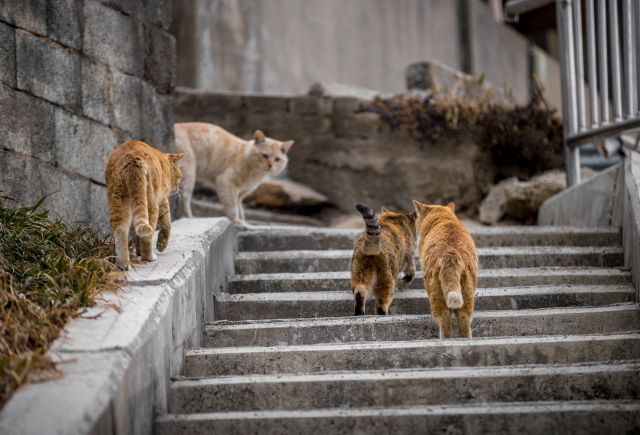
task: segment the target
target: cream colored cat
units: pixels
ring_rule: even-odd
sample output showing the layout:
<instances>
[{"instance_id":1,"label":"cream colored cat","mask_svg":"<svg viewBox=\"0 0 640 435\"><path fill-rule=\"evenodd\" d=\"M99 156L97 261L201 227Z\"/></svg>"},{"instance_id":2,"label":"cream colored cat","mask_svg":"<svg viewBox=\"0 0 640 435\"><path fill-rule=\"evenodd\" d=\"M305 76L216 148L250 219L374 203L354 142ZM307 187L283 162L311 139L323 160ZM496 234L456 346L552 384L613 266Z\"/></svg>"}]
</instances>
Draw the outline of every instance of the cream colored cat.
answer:
<instances>
[{"instance_id":1,"label":"cream colored cat","mask_svg":"<svg viewBox=\"0 0 640 435\"><path fill-rule=\"evenodd\" d=\"M253 140L246 141L213 124L201 123L177 123L175 129L176 151L189 153L181 162L183 175L181 189L183 193L182 210L185 216L192 217L191 200L196 180L211 185L215 188L227 216L235 223L246 224L242 204L242 200L268 175L275 175L284 169L288 160L286 154L294 142L292 141L282 142L268 138L259 130L255 132Z\"/></svg>"}]
</instances>

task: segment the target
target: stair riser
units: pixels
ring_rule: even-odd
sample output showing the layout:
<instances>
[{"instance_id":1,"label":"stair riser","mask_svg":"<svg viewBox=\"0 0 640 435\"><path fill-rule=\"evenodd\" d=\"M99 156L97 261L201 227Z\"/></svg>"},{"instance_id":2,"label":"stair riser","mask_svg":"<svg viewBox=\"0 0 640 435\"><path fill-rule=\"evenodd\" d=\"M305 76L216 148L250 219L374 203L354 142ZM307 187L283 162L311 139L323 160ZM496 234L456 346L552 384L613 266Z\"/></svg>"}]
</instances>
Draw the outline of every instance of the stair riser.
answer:
<instances>
[{"instance_id":1,"label":"stair riser","mask_svg":"<svg viewBox=\"0 0 640 435\"><path fill-rule=\"evenodd\" d=\"M640 425L640 412L636 410L621 410L611 411L599 411L549 412L521 413L516 411L508 413L493 414L481 413L472 414L422 415L374 415L360 416L338 415L327 417L302 416L298 418L278 418L234 417L230 416L226 419L205 419L193 421L159 421L155 427L157 435L207 435L215 433L287 435L294 434L322 435L335 434L360 434L379 435L396 434L400 435L438 433L467 435L489 433L532 435L547 434L573 434L592 435L633 433Z\"/></svg>"},{"instance_id":2,"label":"stair riser","mask_svg":"<svg viewBox=\"0 0 640 435\"><path fill-rule=\"evenodd\" d=\"M350 370L376 370L431 367L496 366L531 364L568 364L573 363L640 359L640 338L635 338L612 338L608 340L556 342L480 344L464 346L456 345L446 345L447 341L419 347L382 348L373 346L365 348L354 346L342 349L328 350L324 349L292 351L286 350L278 351L223 353L186 355L185 360L185 377L235 376L261 374L307 373Z\"/></svg>"},{"instance_id":3,"label":"stair riser","mask_svg":"<svg viewBox=\"0 0 640 435\"><path fill-rule=\"evenodd\" d=\"M477 288L491 288L521 286L560 285L582 284L587 285L607 285L626 284L631 282L630 274L626 273L603 275L586 274L582 275L571 274L550 276L542 274L538 275L510 276L478 276L478 283ZM266 279L258 279L246 281L230 281L228 289L229 294L265 293L272 292L308 292L323 291L346 290L350 289L350 278L312 279L284 279L280 280ZM412 289L424 289L424 282L421 271L407 288Z\"/></svg>"},{"instance_id":4,"label":"stair riser","mask_svg":"<svg viewBox=\"0 0 640 435\"><path fill-rule=\"evenodd\" d=\"M640 377L637 370L591 372L587 373L513 374L509 371L501 376L472 376L473 368L451 376L419 376L408 378L383 377L355 379L336 378L320 381L313 376L293 382L271 382L208 384L184 386L179 381L173 384L170 395L170 413L177 413L317 409L338 408L465 404L489 402L504 402L553 400L640 399Z\"/></svg>"},{"instance_id":5,"label":"stair riser","mask_svg":"<svg viewBox=\"0 0 640 435\"><path fill-rule=\"evenodd\" d=\"M250 320L333 317L344 317L354 315L354 303L350 294L336 293L336 298L325 300L229 300L225 298L215 298L216 319L233 321ZM614 292L551 294L533 294L501 296L476 296L474 311L533 309L565 307L598 306L629 302L634 302L636 293L622 290ZM415 291L411 293L419 293L419 297L402 298L396 296L389 309L389 313L393 315L402 314L431 314L430 305L426 292ZM366 314L374 315L375 300L371 300L365 304Z\"/></svg>"},{"instance_id":6,"label":"stair riser","mask_svg":"<svg viewBox=\"0 0 640 435\"><path fill-rule=\"evenodd\" d=\"M393 322L377 322L375 317L356 320L346 325L340 322L319 325L282 327L259 323L254 327L239 329L227 329L212 327L207 327L204 332L204 347L278 346L283 345L307 345L323 343L337 343L383 341L400 341L439 338L439 330L436 323L431 316L394 316ZM553 314L512 316L475 315L472 324L473 337L530 336L608 333L640 329L640 316L634 308L628 310L585 313L559 313ZM458 336L454 318L453 337Z\"/></svg>"},{"instance_id":7,"label":"stair riser","mask_svg":"<svg viewBox=\"0 0 640 435\"><path fill-rule=\"evenodd\" d=\"M534 253L514 255L494 255L490 254L478 256L480 269L520 268L553 267L622 267L624 263L623 253L617 252L591 253L577 254L573 253L563 254ZM236 259L235 265L237 274L288 273L300 273L346 271L350 271L351 257L339 257L337 258L272 258L250 259ZM416 256L416 268L421 271L419 260Z\"/></svg>"},{"instance_id":8,"label":"stair riser","mask_svg":"<svg viewBox=\"0 0 640 435\"><path fill-rule=\"evenodd\" d=\"M352 249L361 231L315 231L310 229L306 232L289 232L267 233L256 231L238 233L238 246L240 251L267 252L265 251L305 250ZM619 231L571 232L552 234L542 234L538 232L543 229L523 228L526 233L487 233L487 229L475 229L471 228L470 232L477 247L530 246L615 246L621 244L621 236Z\"/></svg>"}]
</instances>

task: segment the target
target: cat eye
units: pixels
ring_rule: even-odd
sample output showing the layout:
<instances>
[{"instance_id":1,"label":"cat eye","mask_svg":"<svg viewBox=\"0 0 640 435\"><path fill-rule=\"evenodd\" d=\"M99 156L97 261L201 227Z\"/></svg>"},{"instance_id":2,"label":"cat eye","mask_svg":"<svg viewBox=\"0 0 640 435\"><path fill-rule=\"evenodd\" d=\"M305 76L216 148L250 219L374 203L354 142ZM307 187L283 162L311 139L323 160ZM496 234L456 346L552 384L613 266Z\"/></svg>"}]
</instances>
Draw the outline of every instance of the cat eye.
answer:
<instances>
[{"instance_id":1,"label":"cat eye","mask_svg":"<svg viewBox=\"0 0 640 435\"><path fill-rule=\"evenodd\" d=\"M281 160L278 156L277 158L276 156L275 161L280 161Z\"/></svg>"},{"instance_id":2,"label":"cat eye","mask_svg":"<svg viewBox=\"0 0 640 435\"><path fill-rule=\"evenodd\" d=\"M266 154L262 154L262 157L266 159L267 159L270 157Z\"/></svg>"}]
</instances>

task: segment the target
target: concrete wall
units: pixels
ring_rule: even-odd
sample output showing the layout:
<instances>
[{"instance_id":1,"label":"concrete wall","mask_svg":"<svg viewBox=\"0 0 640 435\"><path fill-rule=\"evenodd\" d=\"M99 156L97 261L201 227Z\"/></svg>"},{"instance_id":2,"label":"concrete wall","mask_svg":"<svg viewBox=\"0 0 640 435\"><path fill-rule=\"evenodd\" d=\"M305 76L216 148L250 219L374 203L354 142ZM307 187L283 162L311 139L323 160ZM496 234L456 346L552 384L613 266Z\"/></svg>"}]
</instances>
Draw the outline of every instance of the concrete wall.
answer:
<instances>
[{"instance_id":1,"label":"concrete wall","mask_svg":"<svg viewBox=\"0 0 640 435\"><path fill-rule=\"evenodd\" d=\"M553 196L543 203L538 212L538 225L550 225L561 226L565 225L590 226L610 226L621 227L623 222L622 218L623 200L625 187L624 180L624 165L620 163L592 177Z\"/></svg>"},{"instance_id":2,"label":"concrete wall","mask_svg":"<svg viewBox=\"0 0 640 435\"><path fill-rule=\"evenodd\" d=\"M57 340L52 344L50 354L62 376L46 382L32 383L22 388L8 401L0 412L0 433L8 435L59 434L71 435L126 434L152 435L156 412L167 412L171 376L183 375L185 349L202 346L203 321L214 321L213 295L227 288L226 276L233 274L236 249L235 229L227 218L184 219L174 222L170 242L165 252L159 253L157 262L139 266L128 274L129 287L117 295L104 295L106 301L121 306L121 312L102 306L91 307L82 317L74 319Z\"/></svg>"},{"instance_id":3,"label":"concrete wall","mask_svg":"<svg viewBox=\"0 0 640 435\"><path fill-rule=\"evenodd\" d=\"M498 85L507 81L518 95L527 96L529 70L527 44L523 36L494 19L489 5L477 0L350 0L175 0L172 30L178 41L178 85L205 90L256 92L275 94L304 94L315 81L328 80L365 87L386 92L405 91L404 68L417 61L435 60L456 69L469 72L486 71L487 80Z\"/></svg>"},{"instance_id":4,"label":"concrete wall","mask_svg":"<svg viewBox=\"0 0 640 435\"><path fill-rule=\"evenodd\" d=\"M172 91L175 80L175 39L167 30L171 21L171 3L165 0L138 1L134 0L27 0L0 2L0 190L25 205L34 205L42 196L51 195L44 204L69 220L91 222L101 231L108 231L106 191L103 171L111 152L124 141L133 139L142 140L167 153L174 149Z\"/></svg>"},{"instance_id":5,"label":"concrete wall","mask_svg":"<svg viewBox=\"0 0 640 435\"><path fill-rule=\"evenodd\" d=\"M268 136L281 140L296 140L289 153L288 175L295 181L308 185L326 196L344 212L353 212L354 202L363 202L376 209L384 206L397 211L412 211L412 198L427 203L445 204L454 200L457 210L464 211L478 204L485 193L487 185L494 182L496 170L491 160L479 154L478 149L469 138L440 140L419 145L390 134L388 124L380 119L377 114L362 111L362 102L352 97L325 97L305 96L291 97L225 93L211 93L177 88L174 99L176 122L209 122L220 126L241 137L251 139L256 129L260 129Z\"/></svg>"}]
</instances>

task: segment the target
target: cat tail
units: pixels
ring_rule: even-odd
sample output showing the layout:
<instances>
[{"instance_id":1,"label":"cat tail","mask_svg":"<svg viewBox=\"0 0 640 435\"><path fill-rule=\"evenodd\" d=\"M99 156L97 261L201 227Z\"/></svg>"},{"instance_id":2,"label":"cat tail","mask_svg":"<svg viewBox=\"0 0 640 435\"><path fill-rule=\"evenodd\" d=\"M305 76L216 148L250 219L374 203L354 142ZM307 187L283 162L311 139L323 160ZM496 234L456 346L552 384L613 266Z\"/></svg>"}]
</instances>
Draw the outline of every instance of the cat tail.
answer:
<instances>
[{"instance_id":1,"label":"cat tail","mask_svg":"<svg viewBox=\"0 0 640 435\"><path fill-rule=\"evenodd\" d=\"M439 262L439 278L441 287L447 306L451 309L461 308L464 302L463 300L460 283L462 274L464 267L462 260L458 254L453 252L446 252Z\"/></svg>"},{"instance_id":2,"label":"cat tail","mask_svg":"<svg viewBox=\"0 0 640 435\"><path fill-rule=\"evenodd\" d=\"M366 231L362 253L365 255L378 255L381 251L381 233L380 224L378 218L372 209L361 203L356 203L355 208L362 214L366 227Z\"/></svg>"},{"instance_id":3,"label":"cat tail","mask_svg":"<svg viewBox=\"0 0 640 435\"><path fill-rule=\"evenodd\" d=\"M125 177L127 188L132 199L133 226L137 235L141 237L147 237L153 234L154 230L149 223L147 193L148 183L147 179L148 169L143 162L134 162L125 169Z\"/></svg>"}]
</instances>

